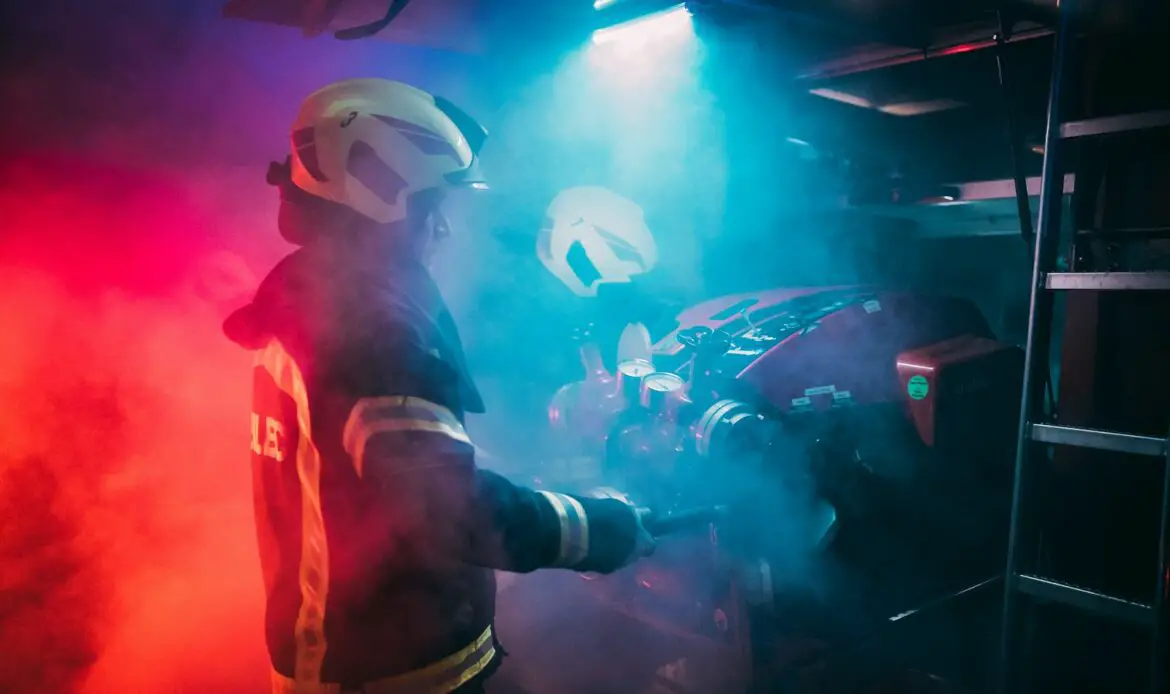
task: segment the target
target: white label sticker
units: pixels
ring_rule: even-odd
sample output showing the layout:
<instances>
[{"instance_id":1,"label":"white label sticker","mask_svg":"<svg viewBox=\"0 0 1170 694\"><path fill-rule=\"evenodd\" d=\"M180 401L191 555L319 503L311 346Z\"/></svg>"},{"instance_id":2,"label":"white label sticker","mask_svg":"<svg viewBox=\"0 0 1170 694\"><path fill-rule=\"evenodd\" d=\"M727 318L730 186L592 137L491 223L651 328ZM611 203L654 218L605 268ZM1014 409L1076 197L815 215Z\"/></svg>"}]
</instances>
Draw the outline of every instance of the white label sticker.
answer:
<instances>
[{"instance_id":1,"label":"white label sticker","mask_svg":"<svg viewBox=\"0 0 1170 694\"><path fill-rule=\"evenodd\" d=\"M813 396L817 395L830 394L836 391L835 385L824 386L811 388L805 390L805 396Z\"/></svg>"},{"instance_id":2,"label":"white label sticker","mask_svg":"<svg viewBox=\"0 0 1170 694\"><path fill-rule=\"evenodd\" d=\"M792 407L802 407L811 406L811 399L807 397L803 397L799 398L792 398L791 403Z\"/></svg>"},{"instance_id":3,"label":"white label sticker","mask_svg":"<svg viewBox=\"0 0 1170 694\"><path fill-rule=\"evenodd\" d=\"M842 400L851 399L851 391L838 391L833 393L833 400Z\"/></svg>"},{"instance_id":4,"label":"white label sticker","mask_svg":"<svg viewBox=\"0 0 1170 694\"><path fill-rule=\"evenodd\" d=\"M875 300L871 300L863 303L863 308L866 312L871 314L877 312L881 310L881 305L879 301Z\"/></svg>"}]
</instances>

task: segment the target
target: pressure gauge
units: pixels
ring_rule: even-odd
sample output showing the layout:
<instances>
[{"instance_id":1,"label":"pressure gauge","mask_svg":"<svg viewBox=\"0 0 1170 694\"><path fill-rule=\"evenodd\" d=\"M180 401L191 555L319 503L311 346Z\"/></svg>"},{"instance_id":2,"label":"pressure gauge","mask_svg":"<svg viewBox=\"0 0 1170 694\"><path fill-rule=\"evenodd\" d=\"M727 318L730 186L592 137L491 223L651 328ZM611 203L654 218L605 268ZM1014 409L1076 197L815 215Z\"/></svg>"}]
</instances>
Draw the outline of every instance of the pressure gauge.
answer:
<instances>
[{"instance_id":1,"label":"pressure gauge","mask_svg":"<svg viewBox=\"0 0 1170 694\"><path fill-rule=\"evenodd\" d=\"M667 401L682 391L685 384L683 380L679 375L669 372L654 372L644 377L642 383L642 402L648 408L654 410L661 409Z\"/></svg>"},{"instance_id":2,"label":"pressure gauge","mask_svg":"<svg viewBox=\"0 0 1170 694\"><path fill-rule=\"evenodd\" d=\"M628 406L639 402L642 387L643 379L654 372L654 367L649 361L638 359L631 359L620 362L617 367L619 386L619 391L623 396Z\"/></svg>"},{"instance_id":3,"label":"pressure gauge","mask_svg":"<svg viewBox=\"0 0 1170 694\"><path fill-rule=\"evenodd\" d=\"M642 359L632 359L621 362L618 366L618 370L620 374L634 379L640 380L654 373L654 367L650 362Z\"/></svg>"},{"instance_id":4,"label":"pressure gauge","mask_svg":"<svg viewBox=\"0 0 1170 694\"><path fill-rule=\"evenodd\" d=\"M677 374L670 372L655 372L645 376L643 382L646 389L656 391L667 393L678 391L682 389L684 385L682 377Z\"/></svg>"}]
</instances>

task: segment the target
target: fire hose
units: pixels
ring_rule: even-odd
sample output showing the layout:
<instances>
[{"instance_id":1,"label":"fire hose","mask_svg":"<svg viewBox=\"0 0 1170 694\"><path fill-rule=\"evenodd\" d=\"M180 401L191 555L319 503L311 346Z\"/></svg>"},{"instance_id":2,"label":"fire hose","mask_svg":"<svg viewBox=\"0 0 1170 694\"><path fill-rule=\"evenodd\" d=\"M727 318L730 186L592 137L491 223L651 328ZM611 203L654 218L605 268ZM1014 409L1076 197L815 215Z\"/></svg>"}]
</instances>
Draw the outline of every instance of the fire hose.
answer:
<instances>
[{"instance_id":1,"label":"fire hose","mask_svg":"<svg viewBox=\"0 0 1170 694\"><path fill-rule=\"evenodd\" d=\"M730 508L724 504L677 511L659 516L653 514L644 521L646 529L655 537L660 537L703 527L727 517Z\"/></svg>"}]
</instances>

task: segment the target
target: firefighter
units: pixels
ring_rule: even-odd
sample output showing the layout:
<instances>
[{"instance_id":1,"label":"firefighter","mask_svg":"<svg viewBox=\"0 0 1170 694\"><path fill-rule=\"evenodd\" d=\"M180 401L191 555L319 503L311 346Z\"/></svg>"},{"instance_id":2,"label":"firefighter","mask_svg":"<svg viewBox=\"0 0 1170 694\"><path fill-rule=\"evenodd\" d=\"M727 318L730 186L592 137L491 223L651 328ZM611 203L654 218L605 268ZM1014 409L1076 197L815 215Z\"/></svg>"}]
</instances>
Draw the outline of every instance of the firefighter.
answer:
<instances>
[{"instance_id":1,"label":"firefighter","mask_svg":"<svg viewBox=\"0 0 1170 694\"><path fill-rule=\"evenodd\" d=\"M450 186L482 185L475 159L487 132L452 103L400 82L358 78L329 85L305 99L291 132L292 155L269 169L269 182L280 189L279 228L285 239L299 246L262 281L252 303L230 315L223 328L230 339L255 352L251 450L256 523L267 599L266 634L276 694L433 694L479 692L503 655L493 630L495 569L516 572L556 567L585 572L612 572L653 551L653 541L642 522L643 511L618 498L592 498L528 489L475 466L475 448L464 427L464 414L482 412L485 406L467 370L457 329L427 269L427 261L450 230L440 206Z\"/></svg>"}]
</instances>

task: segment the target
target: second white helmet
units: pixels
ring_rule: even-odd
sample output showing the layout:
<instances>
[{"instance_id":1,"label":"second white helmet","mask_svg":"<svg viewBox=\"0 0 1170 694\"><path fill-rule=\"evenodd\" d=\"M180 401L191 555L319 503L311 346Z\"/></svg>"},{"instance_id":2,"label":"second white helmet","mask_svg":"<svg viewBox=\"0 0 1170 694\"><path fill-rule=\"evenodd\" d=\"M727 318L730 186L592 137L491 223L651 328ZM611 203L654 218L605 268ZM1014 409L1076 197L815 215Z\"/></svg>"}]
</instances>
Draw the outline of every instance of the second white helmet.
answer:
<instances>
[{"instance_id":1,"label":"second white helmet","mask_svg":"<svg viewBox=\"0 0 1170 694\"><path fill-rule=\"evenodd\" d=\"M587 297L596 296L598 288L603 284L629 282L633 277L651 271L658 262L658 250L652 234L646 224L642 208L632 201L606 188L585 186L567 189L558 194L547 208L537 244L538 257L548 270L578 296Z\"/></svg>"},{"instance_id":2,"label":"second white helmet","mask_svg":"<svg viewBox=\"0 0 1170 694\"><path fill-rule=\"evenodd\" d=\"M482 185L476 156L487 135L486 130L452 103L406 84L383 79L369 78L344 80L319 89L304 100L292 128L291 180L302 191L346 206L379 223L388 224L406 217L406 201L411 195L422 190L460 184Z\"/></svg>"}]
</instances>

